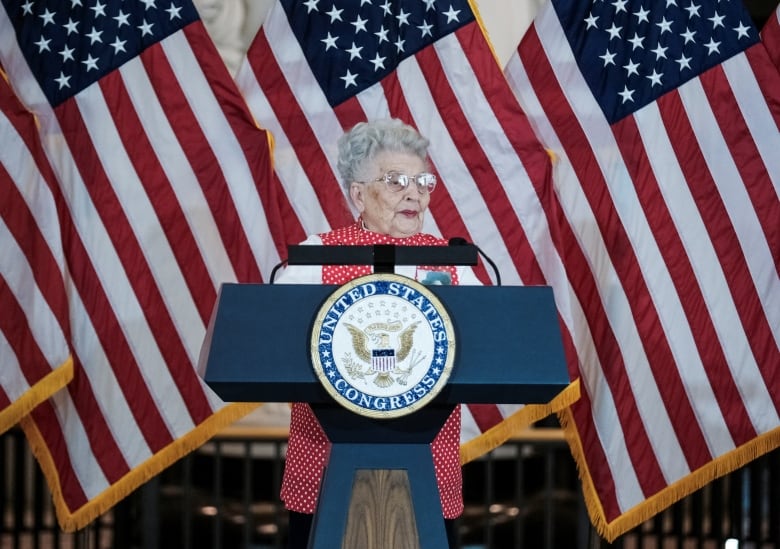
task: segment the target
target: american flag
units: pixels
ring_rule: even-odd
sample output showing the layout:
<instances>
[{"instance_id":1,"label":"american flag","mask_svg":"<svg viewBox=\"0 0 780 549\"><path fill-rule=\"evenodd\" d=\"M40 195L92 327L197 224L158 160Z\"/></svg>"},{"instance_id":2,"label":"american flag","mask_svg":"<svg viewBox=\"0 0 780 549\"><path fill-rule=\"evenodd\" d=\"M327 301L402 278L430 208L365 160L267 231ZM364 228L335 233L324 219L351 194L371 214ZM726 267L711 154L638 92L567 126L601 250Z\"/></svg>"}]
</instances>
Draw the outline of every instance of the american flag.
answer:
<instances>
[{"instance_id":1,"label":"american flag","mask_svg":"<svg viewBox=\"0 0 780 549\"><path fill-rule=\"evenodd\" d=\"M756 30L740 2L657 0L555 0L542 8L505 71L539 137L556 156L555 185L562 209L560 250L574 295L568 324L579 356L582 397L565 416L592 520L602 534L610 540L709 481L780 445L780 279L777 272L780 255L780 132L780 75L768 60Z\"/></svg>"},{"instance_id":2,"label":"american flag","mask_svg":"<svg viewBox=\"0 0 780 549\"><path fill-rule=\"evenodd\" d=\"M43 152L19 153L2 179L3 193L31 212L23 218L3 200L3 267L25 258L30 276L19 285L3 271L2 311L19 311L12 321L1 325L4 339L2 369L23 367L44 356L53 371L68 358L49 351L47 337L59 330L68 343L74 379L22 420L22 426L51 487L61 527L67 530L79 529L147 479L213 435L217 429L249 411L246 405L225 405L202 382L194 369L220 284L227 281L261 282L279 259L272 228L276 226L268 134L258 129L190 2L120 1L3 0L0 12L0 60L19 99L36 116ZM54 171L39 182L16 176L14 170L42 168L46 159ZM44 314L32 316L27 304L37 300ZM43 253L26 252L34 243ZM26 322L30 328L16 329L16 322Z\"/></svg>"},{"instance_id":3,"label":"american flag","mask_svg":"<svg viewBox=\"0 0 780 549\"><path fill-rule=\"evenodd\" d=\"M42 152L34 119L18 101L5 79L0 78L0 170L0 302L3 312L0 316L0 355L3 359L0 377L0 434L15 425L37 405L68 383L74 376L68 341L69 327L65 287L63 283L63 256L54 197L46 188L56 180Z\"/></svg>"},{"instance_id":4,"label":"american flag","mask_svg":"<svg viewBox=\"0 0 780 549\"><path fill-rule=\"evenodd\" d=\"M541 206L552 198L550 158L533 134L492 53L467 0L444 2L414 0L363 2L335 0L283 1L274 4L248 52L247 61L237 73L237 82L257 120L275 137L275 172L284 190L285 232L289 244L299 243L307 234L327 231L351 222L353 217L336 174L336 139L358 121L393 116L413 125L431 140L430 157L442 184L435 190L423 231L447 237L461 236L476 243L502 267L502 279L508 284L542 284L563 272L545 213L555 209ZM462 457L466 462L506 440L514 429L550 413L550 406L469 406L464 412ZM576 385L557 401L575 398Z\"/></svg>"}]
</instances>

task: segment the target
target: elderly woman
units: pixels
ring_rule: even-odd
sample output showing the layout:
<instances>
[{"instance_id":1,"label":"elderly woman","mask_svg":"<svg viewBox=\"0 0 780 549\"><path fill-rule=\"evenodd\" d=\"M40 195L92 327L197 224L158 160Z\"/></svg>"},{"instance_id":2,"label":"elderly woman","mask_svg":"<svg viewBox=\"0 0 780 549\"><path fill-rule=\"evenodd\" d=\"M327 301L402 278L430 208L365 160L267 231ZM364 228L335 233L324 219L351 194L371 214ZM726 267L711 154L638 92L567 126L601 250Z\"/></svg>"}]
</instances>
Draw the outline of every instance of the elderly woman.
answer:
<instances>
[{"instance_id":1,"label":"elderly woman","mask_svg":"<svg viewBox=\"0 0 780 549\"><path fill-rule=\"evenodd\" d=\"M424 217L437 181L428 164L427 149L429 142L412 127L393 119L358 124L339 139L338 146L338 170L349 196L360 216L355 223L326 233L309 237L303 244L344 245L447 245L447 241L421 232ZM281 492L281 497L290 513L290 547L306 547L329 447L329 443L310 407L303 403L294 403L292 409L289 443ZM459 446L461 413L457 406L431 445L442 509L450 545L454 546L454 520L463 512L462 479L459 457ZM288 267L278 279L278 283L312 283L341 284L371 272L371 266L327 266L299 267ZM481 284L470 268L397 266L396 273L413 278L424 284Z\"/></svg>"}]
</instances>

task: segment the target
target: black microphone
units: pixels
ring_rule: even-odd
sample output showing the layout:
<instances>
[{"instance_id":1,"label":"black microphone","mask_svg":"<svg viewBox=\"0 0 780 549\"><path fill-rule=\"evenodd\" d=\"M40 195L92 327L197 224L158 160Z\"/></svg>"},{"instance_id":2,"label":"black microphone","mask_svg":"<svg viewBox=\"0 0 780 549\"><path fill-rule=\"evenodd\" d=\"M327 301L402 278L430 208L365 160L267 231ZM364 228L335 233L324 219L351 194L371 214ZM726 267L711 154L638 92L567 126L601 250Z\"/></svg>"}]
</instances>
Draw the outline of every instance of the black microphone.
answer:
<instances>
[{"instance_id":1,"label":"black microphone","mask_svg":"<svg viewBox=\"0 0 780 549\"><path fill-rule=\"evenodd\" d=\"M275 266L272 271L270 277L269 284L274 284L274 280L277 272L280 268L288 262L288 260L284 259Z\"/></svg>"},{"instance_id":2,"label":"black microphone","mask_svg":"<svg viewBox=\"0 0 780 549\"><path fill-rule=\"evenodd\" d=\"M496 265L479 247L474 244L470 244L465 238L461 237L454 237L449 239L448 244L451 246L457 246L472 245L477 251L485 260L492 267L495 277L497 286L501 286L501 280L499 271Z\"/></svg>"}]
</instances>

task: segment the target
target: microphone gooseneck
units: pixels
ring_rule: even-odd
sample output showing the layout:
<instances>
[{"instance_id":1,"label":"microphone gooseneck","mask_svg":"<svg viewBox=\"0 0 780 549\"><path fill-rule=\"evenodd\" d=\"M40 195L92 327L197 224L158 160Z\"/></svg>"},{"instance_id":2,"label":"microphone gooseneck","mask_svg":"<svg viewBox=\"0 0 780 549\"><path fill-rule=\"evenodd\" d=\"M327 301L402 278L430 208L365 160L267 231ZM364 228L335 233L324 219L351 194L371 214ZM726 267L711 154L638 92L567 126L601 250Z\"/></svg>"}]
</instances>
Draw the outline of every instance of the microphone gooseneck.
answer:
<instances>
[{"instance_id":1,"label":"microphone gooseneck","mask_svg":"<svg viewBox=\"0 0 780 549\"><path fill-rule=\"evenodd\" d=\"M274 284L275 277L279 269L286 264L288 260L284 259L275 266L272 271L269 280L269 284Z\"/></svg>"},{"instance_id":2,"label":"microphone gooseneck","mask_svg":"<svg viewBox=\"0 0 780 549\"><path fill-rule=\"evenodd\" d=\"M480 248L474 244L470 244L475 247L477 251L491 267L494 273L495 278L497 286L501 286L501 279L499 271L496 265L491 258L486 255ZM461 237L453 237L448 240L448 244L451 246L458 246L469 245L469 242L465 238Z\"/></svg>"}]
</instances>

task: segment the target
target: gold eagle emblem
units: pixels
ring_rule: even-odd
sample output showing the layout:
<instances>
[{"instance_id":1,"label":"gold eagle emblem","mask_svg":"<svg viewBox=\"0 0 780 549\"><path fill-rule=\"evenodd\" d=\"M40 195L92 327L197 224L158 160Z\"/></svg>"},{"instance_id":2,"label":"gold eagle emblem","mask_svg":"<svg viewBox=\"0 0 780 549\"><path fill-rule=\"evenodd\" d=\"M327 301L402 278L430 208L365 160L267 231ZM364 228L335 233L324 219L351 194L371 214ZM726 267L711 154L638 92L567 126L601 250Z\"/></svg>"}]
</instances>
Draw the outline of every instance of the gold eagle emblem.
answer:
<instances>
[{"instance_id":1,"label":"gold eagle emblem","mask_svg":"<svg viewBox=\"0 0 780 549\"><path fill-rule=\"evenodd\" d=\"M365 371L349 359L347 362L352 365L347 367L348 371L353 377L362 378L370 374L376 374L374 381L376 385L383 388L392 385L395 381L404 386L414 366L422 360L420 356L412 352L414 344L414 333L419 324L419 320L404 328L400 321L393 322L376 322L363 329L345 322L345 325L349 332L354 353L360 360L370 365ZM395 360L394 367L389 371L373 369L372 350L380 350L393 349ZM412 358L409 368L401 368L400 364L408 358L411 352ZM391 343L391 335L396 334L397 346L393 347ZM398 376L395 380L391 374Z\"/></svg>"}]
</instances>

